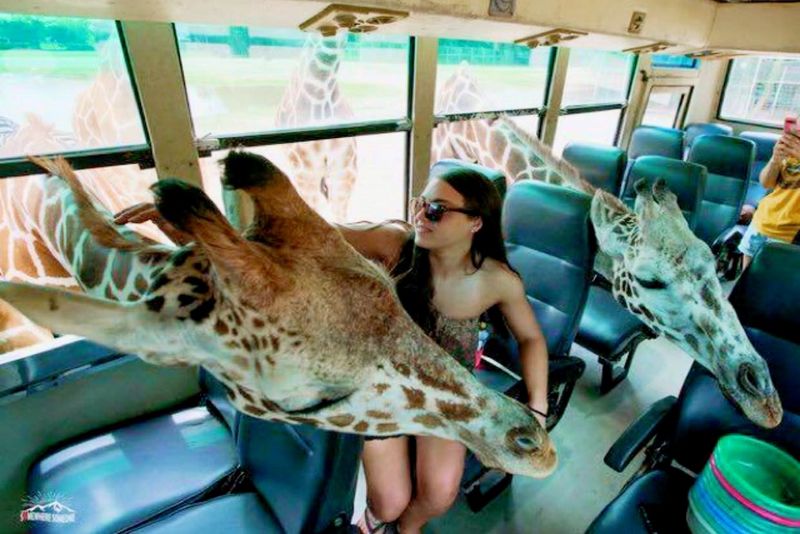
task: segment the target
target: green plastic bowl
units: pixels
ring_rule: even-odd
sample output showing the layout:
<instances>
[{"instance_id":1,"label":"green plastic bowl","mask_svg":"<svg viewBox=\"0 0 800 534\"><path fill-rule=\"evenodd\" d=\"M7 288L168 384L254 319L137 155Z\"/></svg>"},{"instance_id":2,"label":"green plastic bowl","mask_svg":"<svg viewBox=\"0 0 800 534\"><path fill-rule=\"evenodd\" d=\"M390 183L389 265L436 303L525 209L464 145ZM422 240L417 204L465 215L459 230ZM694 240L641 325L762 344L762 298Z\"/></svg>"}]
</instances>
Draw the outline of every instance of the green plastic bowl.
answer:
<instances>
[{"instance_id":1,"label":"green plastic bowl","mask_svg":"<svg viewBox=\"0 0 800 534\"><path fill-rule=\"evenodd\" d=\"M766 442L744 435L732 434L722 438L715 449L714 454L717 467L730 484L752 503L783 517L794 520L800 520L800 463L784 451Z\"/></svg>"}]
</instances>

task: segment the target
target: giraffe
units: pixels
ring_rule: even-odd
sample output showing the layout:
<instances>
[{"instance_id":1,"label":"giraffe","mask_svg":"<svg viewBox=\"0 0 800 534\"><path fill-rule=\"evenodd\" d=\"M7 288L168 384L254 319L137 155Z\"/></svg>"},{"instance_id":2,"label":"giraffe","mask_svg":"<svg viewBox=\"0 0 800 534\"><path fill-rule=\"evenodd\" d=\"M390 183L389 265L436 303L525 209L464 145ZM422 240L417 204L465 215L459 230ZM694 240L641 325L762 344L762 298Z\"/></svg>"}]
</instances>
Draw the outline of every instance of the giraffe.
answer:
<instances>
[{"instance_id":1,"label":"giraffe","mask_svg":"<svg viewBox=\"0 0 800 534\"><path fill-rule=\"evenodd\" d=\"M356 252L337 231L303 201L286 176L265 157L235 150L224 159L223 184L251 196L255 207L255 219L243 236L236 232L203 190L176 179L159 180L151 187L160 216L194 240L183 247L155 243L112 223L111 215L87 193L64 160L33 159L54 175L46 180L48 203L63 221L53 239L86 295L34 285L0 281L0 295L37 322L57 331L85 336L158 365L201 365L222 382L233 405L245 414L267 419L314 426L335 431L382 436L405 433L436 436L462 442L488 466L532 477L546 476L557 466L554 446L529 409L507 396L486 387L424 334L401 307L388 274ZM99 274L135 276L138 283L125 285L129 294L106 299ZM96 258L113 258L111 265L98 265Z\"/></svg>"},{"instance_id":2,"label":"giraffe","mask_svg":"<svg viewBox=\"0 0 800 534\"><path fill-rule=\"evenodd\" d=\"M348 35L347 30L340 30L335 37L329 38L316 34L307 37L300 63L296 68L280 102L276 115L275 125L279 128L297 128L312 125L316 126L329 125L350 121L354 118L354 113L342 95L338 80L338 74ZM357 149L355 137L338 138L286 144L289 164L289 173L302 198L316 211L329 209L332 222L346 222L349 201L357 176Z\"/></svg>"},{"instance_id":3,"label":"giraffe","mask_svg":"<svg viewBox=\"0 0 800 534\"><path fill-rule=\"evenodd\" d=\"M716 262L710 249L694 235L678 207L675 195L668 191L663 181L656 181L650 190L645 182L636 184L637 198L634 210L630 210L618 199L583 180L575 167L555 156L547 146L508 117L502 116L495 119L475 119L462 124L438 125L434 153L438 157L457 157L502 171L510 183L526 178L564 185L592 196L591 218L599 246L595 269L611 282L615 299L654 331L672 342L715 375L723 392L739 406L747 417L760 426L770 428L778 425L782 417L782 408L765 362L749 342L735 312L726 298L715 272ZM464 102L474 102L482 97L472 76L463 65L445 84L439 109L447 112Z\"/></svg>"},{"instance_id":4,"label":"giraffe","mask_svg":"<svg viewBox=\"0 0 800 534\"><path fill-rule=\"evenodd\" d=\"M33 113L27 113L25 123L20 125L1 117L0 158L34 153L43 154L60 153L76 148L94 148L131 145L141 140L141 127L138 121L139 114L119 49L117 37L113 35L101 48L98 73L86 89L78 95L72 117L72 133L62 132ZM58 257L57 244L48 241L46 226L58 223L44 215L47 207L43 197L43 180L40 175L0 180L0 273L5 279L31 282L78 290L78 285ZM95 169L80 171L81 182L108 208L117 211L136 203L149 200L149 186L156 178L142 173L133 164L116 168L112 180L107 169ZM34 324L5 303L0 303L0 354L53 338L47 331ZM167 238L154 224L134 225L137 232L155 241L168 242Z\"/></svg>"}]
</instances>

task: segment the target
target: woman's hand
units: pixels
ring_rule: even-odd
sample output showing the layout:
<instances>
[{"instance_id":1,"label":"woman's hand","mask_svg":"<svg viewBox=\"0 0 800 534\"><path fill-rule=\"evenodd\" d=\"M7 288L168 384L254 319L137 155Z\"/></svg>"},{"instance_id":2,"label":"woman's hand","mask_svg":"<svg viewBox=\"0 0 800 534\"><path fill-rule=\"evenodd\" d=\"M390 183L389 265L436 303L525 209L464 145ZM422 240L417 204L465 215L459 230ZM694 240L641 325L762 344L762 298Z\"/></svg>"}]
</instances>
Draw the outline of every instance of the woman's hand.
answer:
<instances>
[{"instance_id":1,"label":"woman's hand","mask_svg":"<svg viewBox=\"0 0 800 534\"><path fill-rule=\"evenodd\" d=\"M777 142L773 151L773 159L774 157L779 164L784 158L792 157L796 159L800 159L800 137L791 133L784 133Z\"/></svg>"},{"instance_id":2,"label":"woman's hand","mask_svg":"<svg viewBox=\"0 0 800 534\"><path fill-rule=\"evenodd\" d=\"M193 240L191 236L179 230L167 221L163 219L153 203L143 202L126 208L115 214L114 219L115 224L139 223L152 222L171 240L178 245L182 245L190 242Z\"/></svg>"}]
</instances>

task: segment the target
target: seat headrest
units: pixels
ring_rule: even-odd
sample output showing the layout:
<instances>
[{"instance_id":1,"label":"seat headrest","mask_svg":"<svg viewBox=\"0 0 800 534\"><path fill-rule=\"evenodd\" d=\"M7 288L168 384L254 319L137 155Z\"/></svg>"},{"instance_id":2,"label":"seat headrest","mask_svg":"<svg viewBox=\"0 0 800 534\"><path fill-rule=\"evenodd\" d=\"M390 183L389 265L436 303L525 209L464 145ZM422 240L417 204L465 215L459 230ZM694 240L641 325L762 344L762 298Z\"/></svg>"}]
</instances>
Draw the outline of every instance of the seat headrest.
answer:
<instances>
[{"instance_id":1,"label":"seat headrest","mask_svg":"<svg viewBox=\"0 0 800 534\"><path fill-rule=\"evenodd\" d=\"M619 191L627 162L627 156L623 150L617 147L579 143L569 143L563 151L563 158L576 167L581 172L581 177L589 182L594 186L616 195Z\"/></svg>"},{"instance_id":2,"label":"seat headrest","mask_svg":"<svg viewBox=\"0 0 800 534\"><path fill-rule=\"evenodd\" d=\"M705 166L710 173L732 177L743 180L748 179L751 166L755 156L755 143L751 140L722 135L701 135L695 139L690 151L687 160Z\"/></svg>"},{"instance_id":3,"label":"seat headrest","mask_svg":"<svg viewBox=\"0 0 800 534\"><path fill-rule=\"evenodd\" d=\"M651 185L656 179L661 178L665 180L669 188L677 197L678 205L687 217L689 224L693 228L699 211L707 178L707 172L703 166L675 159L658 156L642 156L633 163L626 182L622 198L625 203L632 207L635 199L635 183L640 179L644 179Z\"/></svg>"},{"instance_id":4,"label":"seat headrest","mask_svg":"<svg viewBox=\"0 0 800 534\"><path fill-rule=\"evenodd\" d=\"M669 128L653 126L639 126L633 132L628 149L628 159L634 159L646 155L658 155L678 159L682 159L684 132L680 130Z\"/></svg>"},{"instance_id":5,"label":"seat headrest","mask_svg":"<svg viewBox=\"0 0 800 534\"><path fill-rule=\"evenodd\" d=\"M691 147L698 136L703 135L727 135L729 136L733 134L733 129L727 125L715 123L694 123L684 126L685 136L684 142L687 147Z\"/></svg>"},{"instance_id":6,"label":"seat headrest","mask_svg":"<svg viewBox=\"0 0 800 534\"><path fill-rule=\"evenodd\" d=\"M739 137L753 141L755 144L756 148L755 161L768 161L771 157L775 145L780 136L779 134L768 132L744 131L739 134Z\"/></svg>"},{"instance_id":7,"label":"seat headrest","mask_svg":"<svg viewBox=\"0 0 800 534\"><path fill-rule=\"evenodd\" d=\"M771 242L764 245L737 283L730 297L731 302L736 310L742 324L747 328L756 328L775 337L789 340L796 344L800 344L800 246L788 244ZM798 354L798 374L800 374L800 354Z\"/></svg>"},{"instance_id":8,"label":"seat headrest","mask_svg":"<svg viewBox=\"0 0 800 534\"><path fill-rule=\"evenodd\" d=\"M437 162L431 167L430 174L432 176L450 169L457 168L464 168L472 170L481 174L490 180L495 186L500 194L501 198L504 198L507 189L505 176L502 172L480 165L456 159L444 159Z\"/></svg>"},{"instance_id":9,"label":"seat headrest","mask_svg":"<svg viewBox=\"0 0 800 534\"><path fill-rule=\"evenodd\" d=\"M518 245L533 249L561 259L575 265L583 265L588 261L593 261L595 242L589 217L591 202L591 197L587 194L563 187L525 179L515 184L509 189L503 208L503 227L506 241Z\"/></svg>"}]
</instances>

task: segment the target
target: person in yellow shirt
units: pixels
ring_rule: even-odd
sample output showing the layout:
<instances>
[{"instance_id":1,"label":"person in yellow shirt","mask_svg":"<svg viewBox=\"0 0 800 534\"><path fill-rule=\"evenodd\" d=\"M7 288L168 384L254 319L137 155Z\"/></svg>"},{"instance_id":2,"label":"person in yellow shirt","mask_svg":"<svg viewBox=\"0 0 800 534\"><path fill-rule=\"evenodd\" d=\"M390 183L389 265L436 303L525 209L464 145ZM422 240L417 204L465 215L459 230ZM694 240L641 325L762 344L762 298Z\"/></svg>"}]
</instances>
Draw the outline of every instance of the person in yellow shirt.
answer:
<instances>
[{"instance_id":1,"label":"person in yellow shirt","mask_svg":"<svg viewBox=\"0 0 800 534\"><path fill-rule=\"evenodd\" d=\"M752 258L767 241L794 242L800 232L800 131L784 132L775 145L772 156L762 171L759 177L761 184L768 189L774 189L760 203L751 223L741 241L739 249L743 254L743 268L748 266Z\"/></svg>"}]
</instances>

